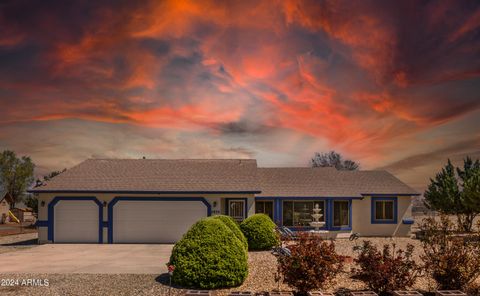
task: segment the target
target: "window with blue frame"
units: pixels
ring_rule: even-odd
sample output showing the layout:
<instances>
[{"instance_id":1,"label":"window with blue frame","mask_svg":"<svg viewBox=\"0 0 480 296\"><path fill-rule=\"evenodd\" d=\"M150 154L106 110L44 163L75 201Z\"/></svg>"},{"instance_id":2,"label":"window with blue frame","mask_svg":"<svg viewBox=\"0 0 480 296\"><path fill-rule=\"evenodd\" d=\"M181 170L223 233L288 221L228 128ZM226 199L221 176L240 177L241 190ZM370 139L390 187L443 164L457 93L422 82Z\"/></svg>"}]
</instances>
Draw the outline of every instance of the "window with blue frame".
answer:
<instances>
[{"instance_id":1,"label":"window with blue frame","mask_svg":"<svg viewBox=\"0 0 480 296\"><path fill-rule=\"evenodd\" d=\"M256 201L255 204L255 213L260 213L268 215L272 220L274 219L273 214L274 210L273 201Z\"/></svg>"},{"instance_id":2,"label":"window with blue frame","mask_svg":"<svg viewBox=\"0 0 480 296\"><path fill-rule=\"evenodd\" d=\"M283 226L296 227L310 227L310 224L313 220L311 215L313 214L313 209L317 203L321 210L320 213L323 214L319 221L325 221L325 201L283 201Z\"/></svg>"},{"instance_id":3,"label":"window with blue frame","mask_svg":"<svg viewBox=\"0 0 480 296\"><path fill-rule=\"evenodd\" d=\"M333 226L336 227L348 227L350 224L350 210L349 201L334 201L333 204Z\"/></svg>"},{"instance_id":4,"label":"window with blue frame","mask_svg":"<svg viewBox=\"0 0 480 296\"><path fill-rule=\"evenodd\" d=\"M377 224L382 224L397 223L397 197L372 197L372 204L371 208L372 212L372 223Z\"/></svg>"}]
</instances>

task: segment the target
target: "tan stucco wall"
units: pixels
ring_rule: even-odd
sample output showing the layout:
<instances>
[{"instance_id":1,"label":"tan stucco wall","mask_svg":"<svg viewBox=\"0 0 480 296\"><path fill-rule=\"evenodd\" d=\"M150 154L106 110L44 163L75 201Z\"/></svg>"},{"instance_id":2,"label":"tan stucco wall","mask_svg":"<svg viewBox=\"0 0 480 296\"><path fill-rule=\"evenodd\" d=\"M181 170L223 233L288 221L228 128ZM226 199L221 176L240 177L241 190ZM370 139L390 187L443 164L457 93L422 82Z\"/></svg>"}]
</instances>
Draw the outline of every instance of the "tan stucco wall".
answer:
<instances>
[{"instance_id":1,"label":"tan stucco wall","mask_svg":"<svg viewBox=\"0 0 480 296\"><path fill-rule=\"evenodd\" d=\"M211 206L212 215L221 214L225 214L225 204L224 200L227 198L247 198L247 207L248 211L247 216L253 215L255 213L254 204L254 194L102 194L74 194L70 193L66 194L58 193L39 193L38 196L39 203L38 220L43 221L48 221L48 204L57 196L67 197L84 196L95 196L102 204L105 200L108 204L114 197L176 197L180 198L191 197L204 197ZM48 234L47 227L39 227L39 242L42 243L48 242ZM103 207L103 221L108 221L108 207ZM107 241L107 228L104 226L103 233L103 240L105 244ZM46 205L41 206L42 201L44 201Z\"/></svg>"},{"instance_id":2,"label":"tan stucco wall","mask_svg":"<svg viewBox=\"0 0 480 296\"><path fill-rule=\"evenodd\" d=\"M397 201L398 213L397 224L371 224L371 197L366 197L361 200L352 200L352 232L358 232L362 236L410 236L411 225L402 224L402 218L411 218L411 197L407 196L399 196ZM247 204L248 212L247 216L251 216L255 213L254 198L254 194L80 194L42 193L38 195L39 201L39 208L38 219L42 221L48 220L48 204L55 196L95 196L102 204L105 200L108 204L114 197L120 196L137 197L201 197L205 198L212 208L212 215L219 214L225 214L226 202L226 198L247 198ZM48 242L48 238L47 227L39 227L39 242L42 243ZM349 231L330 232L329 237L335 237L340 234L344 233L343 237L348 237ZM108 221L108 207L103 207L103 217L104 221ZM103 241L107 243L107 228L103 228ZM41 201L45 201L45 206L41 206ZM213 206L216 201L216 207Z\"/></svg>"},{"instance_id":3,"label":"tan stucco wall","mask_svg":"<svg viewBox=\"0 0 480 296\"><path fill-rule=\"evenodd\" d=\"M0 223L2 223L2 217L4 214L5 218L8 214L9 209L9 205L5 200L1 200L0 203Z\"/></svg>"},{"instance_id":4,"label":"tan stucco wall","mask_svg":"<svg viewBox=\"0 0 480 296\"><path fill-rule=\"evenodd\" d=\"M352 232L358 232L362 236L410 236L411 225L402 224L402 218L411 218L411 196L399 196L397 199L397 211L398 215L397 220L397 224L371 224L371 197L366 197L361 200L353 200L352 207Z\"/></svg>"}]
</instances>

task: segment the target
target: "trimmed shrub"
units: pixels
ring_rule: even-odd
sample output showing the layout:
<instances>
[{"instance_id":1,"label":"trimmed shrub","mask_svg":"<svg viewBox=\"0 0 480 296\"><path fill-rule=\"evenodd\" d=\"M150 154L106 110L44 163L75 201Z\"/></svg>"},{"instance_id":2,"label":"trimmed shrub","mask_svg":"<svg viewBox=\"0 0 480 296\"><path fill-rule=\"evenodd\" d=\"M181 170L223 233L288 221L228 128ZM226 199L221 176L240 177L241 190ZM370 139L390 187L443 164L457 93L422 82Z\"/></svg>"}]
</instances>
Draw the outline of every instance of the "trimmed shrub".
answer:
<instances>
[{"instance_id":1,"label":"trimmed shrub","mask_svg":"<svg viewBox=\"0 0 480 296\"><path fill-rule=\"evenodd\" d=\"M322 289L329 285L334 283L335 277L343 270L343 261L344 257L336 253L333 241L329 243L323 240L317 235L306 233L302 233L294 244L288 246L291 256L285 255L278 256L278 271L283 277L285 283L297 290L297 295L306 295L310 291Z\"/></svg>"},{"instance_id":2,"label":"trimmed shrub","mask_svg":"<svg viewBox=\"0 0 480 296\"><path fill-rule=\"evenodd\" d=\"M247 278L248 270L247 253L242 243L226 225L220 219L216 219L209 217L201 220L192 226L182 239L176 243L173 249L169 264L174 265L175 269L173 273L172 279L174 283L184 287L200 288L207 289L230 287L238 286Z\"/></svg>"},{"instance_id":3,"label":"trimmed shrub","mask_svg":"<svg viewBox=\"0 0 480 296\"><path fill-rule=\"evenodd\" d=\"M438 289L445 290L463 290L469 288L480 275L480 229L467 236L455 236L456 227L447 216L441 216L441 220L437 221L433 218L425 218L419 228L424 232L422 242L424 253L421 257L424 263L424 267L427 272L437 283Z\"/></svg>"},{"instance_id":4,"label":"trimmed shrub","mask_svg":"<svg viewBox=\"0 0 480 296\"><path fill-rule=\"evenodd\" d=\"M246 219L240 224L240 228L243 233L247 239L248 243L248 250L268 250L279 244L279 240L275 230L276 225L268 216L264 214L255 214Z\"/></svg>"},{"instance_id":5,"label":"trimmed shrub","mask_svg":"<svg viewBox=\"0 0 480 296\"><path fill-rule=\"evenodd\" d=\"M414 261L413 256L414 246L408 243L406 251L401 249L397 250L395 244L391 246L387 244L383 246L383 250L379 251L376 246L373 246L370 241L363 241L363 246L354 247L354 251L360 252L359 257L354 260L358 264L359 269L353 269L353 277L363 281L370 289L381 295L387 295L396 290L404 290L413 286L417 277L419 276L420 268Z\"/></svg>"},{"instance_id":6,"label":"trimmed shrub","mask_svg":"<svg viewBox=\"0 0 480 296\"><path fill-rule=\"evenodd\" d=\"M213 219L217 219L223 222L226 226L230 228L230 229L235 235L242 243L247 251L248 249L248 243L246 238L242 232L239 225L232 217L225 215L217 215L212 217Z\"/></svg>"}]
</instances>

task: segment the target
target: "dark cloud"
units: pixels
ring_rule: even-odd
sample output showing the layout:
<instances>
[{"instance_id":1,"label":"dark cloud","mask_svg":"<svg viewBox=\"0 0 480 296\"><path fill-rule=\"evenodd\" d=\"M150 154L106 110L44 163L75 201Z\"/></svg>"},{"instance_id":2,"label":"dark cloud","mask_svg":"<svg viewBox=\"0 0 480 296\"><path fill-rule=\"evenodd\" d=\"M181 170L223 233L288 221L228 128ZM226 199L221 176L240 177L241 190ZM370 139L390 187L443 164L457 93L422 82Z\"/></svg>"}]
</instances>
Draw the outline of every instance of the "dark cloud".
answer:
<instances>
[{"instance_id":1,"label":"dark cloud","mask_svg":"<svg viewBox=\"0 0 480 296\"><path fill-rule=\"evenodd\" d=\"M413 146L428 145L426 140L415 141L415 135L433 130L439 131L471 114L478 114L480 105L480 5L478 1L318 1L308 0L219 2L215 1L19 1L2 1L0 9L0 125L13 129L15 124L47 122L61 126L64 121L75 119L76 131L86 123L117 125L120 130L126 125L157 131L167 129L174 135L189 132L187 142L207 134L222 143L190 145L200 154L249 156L257 152L250 146L260 142L259 138L273 140L270 146L257 147L265 155L279 149L287 149L280 155L295 155L288 150L317 150L316 145L375 161L396 159L392 144L408 138ZM114 149L106 142L100 142L110 151L106 155L123 155L124 151ZM73 136L61 129L54 129L58 137ZM81 150L89 150L81 156L97 153L82 146ZM179 141L162 142L167 148ZM149 141L142 138L137 141L148 146ZM92 138L98 137L99 131L92 130ZM35 144L22 142L26 149ZM457 153L447 149L439 154ZM311 147L303 147L305 138Z\"/></svg>"},{"instance_id":2,"label":"dark cloud","mask_svg":"<svg viewBox=\"0 0 480 296\"><path fill-rule=\"evenodd\" d=\"M446 163L449 158L456 161L460 160L468 156L476 158L480 158L480 139L477 135L477 137L452 144L444 148L434 150L421 154L413 155L380 168L394 172L398 172L408 170L413 170L419 167L421 167L434 162L441 163Z\"/></svg>"}]
</instances>

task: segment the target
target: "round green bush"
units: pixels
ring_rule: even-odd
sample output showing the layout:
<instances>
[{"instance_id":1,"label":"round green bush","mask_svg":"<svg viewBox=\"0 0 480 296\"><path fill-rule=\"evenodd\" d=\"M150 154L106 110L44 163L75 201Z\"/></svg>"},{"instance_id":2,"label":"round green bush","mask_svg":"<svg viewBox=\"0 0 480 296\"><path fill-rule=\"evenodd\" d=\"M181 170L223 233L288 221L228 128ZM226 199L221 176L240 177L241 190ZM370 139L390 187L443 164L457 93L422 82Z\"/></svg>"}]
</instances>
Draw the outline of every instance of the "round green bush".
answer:
<instances>
[{"instance_id":1,"label":"round green bush","mask_svg":"<svg viewBox=\"0 0 480 296\"><path fill-rule=\"evenodd\" d=\"M274 222L267 215L263 214L255 214L244 220L240 225L240 227L248 242L248 246L249 250L268 250L277 245L278 243L278 239L277 235L274 230L276 226Z\"/></svg>"},{"instance_id":2,"label":"round green bush","mask_svg":"<svg viewBox=\"0 0 480 296\"><path fill-rule=\"evenodd\" d=\"M181 240L176 243L173 249L169 264L175 265L175 269L173 273L172 280L175 284L185 287L209 289L238 286L247 278L248 270L247 253L242 243L226 225L219 219L213 219L213 216L199 221L191 227Z\"/></svg>"},{"instance_id":3,"label":"round green bush","mask_svg":"<svg viewBox=\"0 0 480 296\"><path fill-rule=\"evenodd\" d=\"M242 232L240 228L238 223L231 217L226 215L217 215L212 217L213 219L217 219L223 222L226 226L230 228L230 229L235 235L242 243L247 251L248 249L248 243L246 238Z\"/></svg>"}]
</instances>

